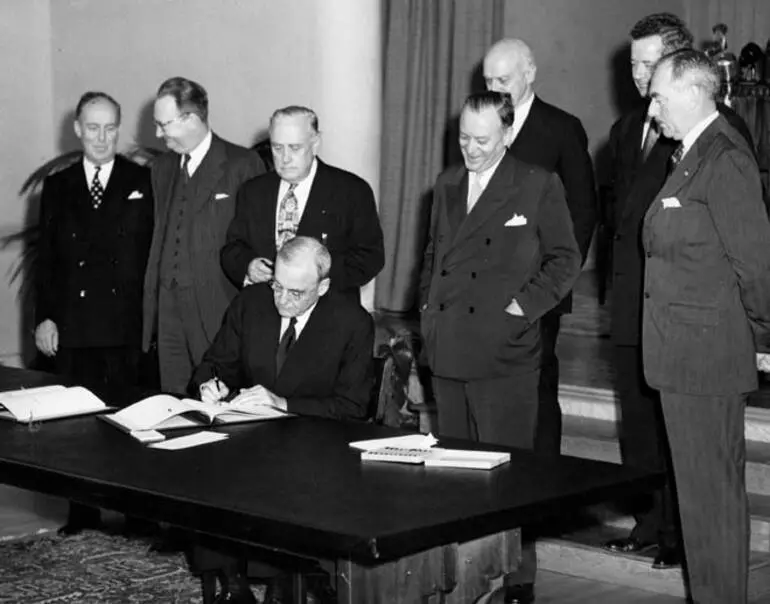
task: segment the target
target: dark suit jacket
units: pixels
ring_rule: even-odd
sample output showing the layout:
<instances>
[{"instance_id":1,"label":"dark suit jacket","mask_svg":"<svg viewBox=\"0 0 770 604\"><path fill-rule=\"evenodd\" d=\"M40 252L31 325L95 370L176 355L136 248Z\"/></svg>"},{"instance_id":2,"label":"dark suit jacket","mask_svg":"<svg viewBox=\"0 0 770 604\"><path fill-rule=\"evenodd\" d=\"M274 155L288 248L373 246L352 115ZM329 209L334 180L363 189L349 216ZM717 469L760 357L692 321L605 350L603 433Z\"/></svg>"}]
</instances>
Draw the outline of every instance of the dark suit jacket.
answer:
<instances>
[{"instance_id":1,"label":"dark suit jacket","mask_svg":"<svg viewBox=\"0 0 770 604\"><path fill-rule=\"evenodd\" d=\"M331 287L338 291L348 292L358 300L358 289L376 276L384 264L383 237L371 187L362 179L351 173L318 161L317 172L297 232L300 236L311 236L325 243L332 255ZM257 256L275 260L275 223L280 177L275 173L269 173L251 180L242 187L238 195L236 214L227 232L227 242L221 251L222 268L233 283L241 287L244 281L249 263Z\"/></svg>"},{"instance_id":2,"label":"dark suit jacket","mask_svg":"<svg viewBox=\"0 0 770 604\"><path fill-rule=\"evenodd\" d=\"M538 319L557 304L568 292L579 275L581 261L561 183L556 175L520 161L509 151L504 157L472 211L466 216L468 173L463 165L450 167L438 177L434 191L434 202L420 285L422 330L427 357L434 374L441 377L469 380L490 378L530 371L538 367L540 346ZM515 318L503 310L515 297L527 316Z\"/></svg>"},{"instance_id":3,"label":"dark suit jacket","mask_svg":"<svg viewBox=\"0 0 770 604\"><path fill-rule=\"evenodd\" d=\"M642 287L644 270L644 254L641 241L641 225L647 209L666 180L670 157L679 142L661 136L645 161L641 149L643 129L649 103L645 101L617 121L611 129L609 142L612 161L612 196L609 202L613 232L613 285L611 310L611 334L614 343L621 345L639 345L641 340ZM732 109L720 104L717 109L751 146L751 134L743 121Z\"/></svg>"},{"instance_id":4,"label":"dark suit jacket","mask_svg":"<svg viewBox=\"0 0 770 604\"><path fill-rule=\"evenodd\" d=\"M756 351L770 351L770 227L762 199L762 190L757 164L747 143L723 117L718 117L698 138L656 196L644 219L642 237L646 258L642 328L644 368L648 384L661 391L710 396L746 393L757 388ZM675 198L680 207L664 207L664 199L670 206Z\"/></svg>"},{"instance_id":5,"label":"dark suit jacket","mask_svg":"<svg viewBox=\"0 0 770 604\"><path fill-rule=\"evenodd\" d=\"M252 151L228 142L214 135L210 148L196 172L198 188L190 197L193 215L192 233L189 238L190 248L189 252L194 276L194 290L198 303L204 330L210 342L219 328L224 312L236 291L222 273L219 264L219 251L224 243L226 230L234 214L236 193L243 182L264 171L263 162ZM173 152L168 152L156 159L152 166L152 184L156 202L155 213L155 226L145 280L144 305L143 348L148 348L157 331L158 295L160 261L176 177L179 172L180 156Z\"/></svg>"},{"instance_id":6,"label":"dark suit jacket","mask_svg":"<svg viewBox=\"0 0 770 604\"><path fill-rule=\"evenodd\" d=\"M218 374L231 390L260 384L275 394L287 399L289 413L330 417L338 419L360 419L366 416L373 385L373 323L371 317L360 305L333 291L321 297L290 352L277 377L275 359L279 338L281 320L274 304L271 290L266 287L247 287L236 297L227 312L220 330L193 376L191 387L197 392L199 385Z\"/></svg>"},{"instance_id":7,"label":"dark suit jacket","mask_svg":"<svg viewBox=\"0 0 770 604\"><path fill-rule=\"evenodd\" d=\"M573 231L583 259L587 256L597 219L597 200L592 162L587 148L588 142L586 133L579 119L568 113L535 97L529 114L516 138L510 148L516 158L530 164L534 164L558 175L563 183L567 203L573 224ZM569 312L571 308L571 294L558 307L559 312Z\"/></svg>"},{"instance_id":8,"label":"dark suit jacket","mask_svg":"<svg viewBox=\"0 0 770 604\"><path fill-rule=\"evenodd\" d=\"M58 326L60 346L67 347L140 346L142 285L153 225L153 203L150 182L150 170L117 155L100 207L93 209L83 164L80 160L68 168L47 178L44 183L41 200L40 234L36 272L36 324L50 318Z\"/></svg>"}]
</instances>

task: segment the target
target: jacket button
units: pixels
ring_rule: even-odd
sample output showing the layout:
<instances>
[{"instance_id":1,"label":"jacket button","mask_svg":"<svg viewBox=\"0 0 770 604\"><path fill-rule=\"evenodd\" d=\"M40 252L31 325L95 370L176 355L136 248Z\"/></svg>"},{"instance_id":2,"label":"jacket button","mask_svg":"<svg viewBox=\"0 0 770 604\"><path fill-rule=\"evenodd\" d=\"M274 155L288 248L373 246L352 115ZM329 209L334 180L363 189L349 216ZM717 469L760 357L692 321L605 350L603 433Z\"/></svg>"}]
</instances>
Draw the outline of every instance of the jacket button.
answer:
<instances>
[{"instance_id":1,"label":"jacket button","mask_svg":"<svg viewBox=\"0 0 770 604\"><path fill-rule=\"evenodd\" d=\"M439 305L439 309L440 311L444 311L445 307L445 306L443 303Z\"/></svg>"},{"instance_id":2,"label":"jacket button","mask_svg":"<svg viewBox=\"0 0 770 604\"><path fill-rule=\"evenodd\" d=\"M487 238L486 241L486 245L490 245L491 243L491 238Z\"/></svg>"},{"instance_id":3,"label":"jacket button","mask_svg":"<svg viewBox=\"0 0 770 604\"><path fill-rule=\"evenodd\" d=\"M650 296L649 292L644 292L644 298L649 300Z\"/></svg>"},{"instance_id":4,"label":"jacket button","mask_svg":"<svg viewBox=\"0 0 770 604\"><path fill-rule=\"evenodd\" d=\"M651 258L652 256L651 252L647 252L646 255L647 258Z\"/></svg>"},{"instance_id":5,"label":"jacket button","mask_svg":"<svg viewBox=\"0 0 770 604\"><path fill-rule=\"evenodd\" d=\"M475 272L471 272L471 279L476 279L476 272L474 271Z\"/></svg>"},{"instance_id":6,"label":"jacket button","mask_svg":"<svg viewBox=\"0 0 770 604\"><path fill-rule=\"evenodd\" d=\"M78 262L78 267L82 267L81 268L85 265L85 261L82 260Z\"/></svg>"},{"instance_id":7,"label":"jacket button","mask_svg":"<svg viewBox=\"0 0 770 604\"><path fill-rule=\"evenodd\" d=\"M441 276L444 277L448 275L446 274L448 274L446 270L442 270L440 273Z\"/></svg>"},{"instance_id":8,"label":"jacket button","mask_svg":"<svg viewBox=\"0 0 770 604\"><path fill-rule=\"evenodd\" d=\"M475 309L472 305L471 307L469 307L468 311L471 315L472 314L475 312Z\"/></svg>"},{"instance_id":9,"label":"jacket button","mask_svg":"<svg viewBox=\"0 0 770 604\"><path fill-rule=\"evenodd\" d=\"M80 290L79 295L80 298L84 298L86 295L86 290Z\"/></svg>"}]
</instances>

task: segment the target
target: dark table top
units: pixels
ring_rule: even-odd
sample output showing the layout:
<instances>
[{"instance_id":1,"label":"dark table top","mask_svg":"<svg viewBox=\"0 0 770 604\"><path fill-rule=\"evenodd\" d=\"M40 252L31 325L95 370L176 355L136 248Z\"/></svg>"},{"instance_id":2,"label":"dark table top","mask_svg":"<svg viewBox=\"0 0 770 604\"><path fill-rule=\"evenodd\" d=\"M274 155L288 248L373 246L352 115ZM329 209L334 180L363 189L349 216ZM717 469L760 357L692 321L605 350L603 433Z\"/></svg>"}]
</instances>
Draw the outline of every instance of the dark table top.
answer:
<instances>
[{"instance_id":1,"label":"dark table top","mask_svg":"<svg viewBox=\"0 0 770 604\"><path fill-rule=\"evenodd\" d=\"M492 471L433 468L360 461L358 453L347 446L350 441L392 435L392 430L368 424L347 423L311 418L297 418L217 428L230 434L229 440L181 451L151 450L94 416L44 422L36 432L21 424L0 422L0 481L148 517L207 533L308 556L351 559L361 564L374 564L452 542L468 540L526 524L581 503L589 503L638 490L659 482L661 477L611 464L567 457L545 459L527 451L511 449L511 462ZM0 368L0 390L55 381L46 375ZM446 441L449 446L479 447L473 443Z\"/></svg>"}]
</instances>

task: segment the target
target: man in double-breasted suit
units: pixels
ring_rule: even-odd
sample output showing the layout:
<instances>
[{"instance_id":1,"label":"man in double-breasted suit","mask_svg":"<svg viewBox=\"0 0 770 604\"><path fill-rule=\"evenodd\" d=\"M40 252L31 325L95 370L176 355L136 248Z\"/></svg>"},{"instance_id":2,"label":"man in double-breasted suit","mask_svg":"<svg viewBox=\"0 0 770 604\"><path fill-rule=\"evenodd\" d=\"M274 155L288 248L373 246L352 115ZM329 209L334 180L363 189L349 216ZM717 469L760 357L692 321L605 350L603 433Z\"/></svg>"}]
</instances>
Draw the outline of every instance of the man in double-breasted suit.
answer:
<instances>
[{"instance_id":1,"label":"man in double-breasted suit","mask_svg":"<svg viewBox=\"0 0 770 604\"><path fill-rule=\"evenodd\" d=\"M246 183L239 192L235 216L227 232L227 242L221 253L222 268L237 287L270 281L276 251L288 238L298 235L315 237L329 249L333 259L331 278L331 288L353 299L360 300L360 288L376 276L384 264L383 237L371 187L362 179L351 173L329 165L316 158L321 141L316 113L307 107L290 106L275 111L270 121L271 146L276 172L263 175Z\"/></svg>"},{"instance_id":2,"label":"man in double-breasted suit","mask_svg":"<svg viewBox=\"0 0 770 604\"><path fill-rule=\"evenodd\" d=\"M611 311L611 335L614 346L612 358L621 414L619 425L619 439L624 464L669 473L667 441L657 392L645 382L642 367L641 330L642 291L645 257L641 242L641 228L644 215L666 180L670 158L678 143L660 134L658 126L648 114L649 101L648 90L653 69L662 56L692 45L693 37L679 17L669 13L655 13L642 18L631 28L631 74L641 97L639 104L613 124L610 134L612 193L610 212L613 218L613 285ZM605 545L609 550L631 553L657 545L658 550L653 561L653 568L670 568L681 564L682 550L672 486L669 481L649 498L638 498L635 508L636 525L627 537L611 540ZM718 104L719 112L750 142L750 133L740 117L724 105Z\"/></svg>"},{"instance_id":3,"label":"man in double-breasted suit","mask_svg":"<svg viewBox=\"0 0 770 604\"><path fill-rule=\"evenodd\" d=\"M83 146L83 157L72 166L47 178L44 183L41 200L40 233L36 271L36 345L43 354L53 357L56 371L96 391L114 396L139 382L142 283L153 225L150 171L116 154L120 121L120 106L113 98L103 92L88 92L82 96L76 108L75 131ZM63 532L71 534L83 528L100 524L98 509L73 504Z\"/></svg>"},{"instance_id":4,"label":"man in double-breasted suit","mask_svg":"<svg viewBox=\"0 0 770 604\"><path fill-rule=\"evenodd\" d=\"M247 287L232 301L221 328L194 375L192 388L199 390L203 400L214 401L224 398L232 391L240 391L231 404L242 405L266 405L281 408L291 413L341 419L363 419L366 414L373 383L373 322L369 314L356 300L330 289L330 268L334 264L329 251L318 241L310 237L298 236L286 242L278 252L271 286ZM212 551L206 548L197 548L195 558L202 571L218 570L223 592L221 601L251 602L245 578L245 561L232 557L236 550Z\"/></svg>"},{"instance_id":5,"label":"man in double-breasted suit","mask_svg":"<svg viewBox=\"0 0 770 604\"><path fill-rule=\"evenodd\" d=\"M578 118L540 99L533 90L537 69L533 53L526 43L518 39L503 39L492 46L485 56L483 67L487 89L510 93L515 108L510 150L517 159L543 168L558 175L564 187L567 203L573 223L573 233L585 262L596 223L597 213L595 182L592 163L587 147L588 141L584 128ZM542 317L540 321L542 351L541 356L540 403L535 447L539 452L558 455L561 449L561 411L558 399L559 369L556 346L562 315L571 311L572 299L570 292L562 302Z\"/></svg>"},{"instance_id":6,"label":"man in double-breasted suit","mask_svg":"<svg viewBox=\"0 0 770 604\"><path fill-rule=\"evenodd\" d=\"M578 276L581 261L561 183L556 175L516 159L508 148L514 111L508 94L489 91L472 95L465 101L460 120L460 144L465 164L451 167L438 177L435 187L430 229L420 284L422 332L425 350L433 374L438 410L438 428L442 435L532 449L537 419L541 342L538 320L565 296ZM512 602L531 602L535 563L534 552L531 548L518 583L528 585L523 595L509 598Z\"/></svg>"},{"instance_id":7,"label":"man in double-breasted suit","mask_svg":"<svg viewBox=\"0 0 770 604\"><path fill-rule=\"evenodd\" d=\"M155 226L145 280L143 345L146 350L157 340L161 385L165 392L184 393L194 367L198 364L220 326L223 315L236 290L228 281L219 266L219 252L224 242L226 230L234 214L236 193L243 182L264 171L263 163L255 153L223 140L211 131L208 124L208 97L201 84L177 76L161 84L156 96L154 115L157 137L163 138L170 151L153 161L152 184L156 202Z\"/></svg>"},{"instance_id":8,"label":"man in double-breasted suit","mask_svg":"<svg viewBox=\"0 0 770 604\"><path fill-rule=\"evenodd\" d=\"M648 384L659 391L671 453L693 601L705 604L746 603L749 524L745 479L744 413L747 393L757 388L757 367L770 359L770 224L763 204L760 178L754 155L744 139L718 113L714 99L721 81L713 63L701 52L681 49L658 62L650 83L650 114L659 124L663 135L681 142L672 156L672 171L644 217L642 240L646 254L642 324L643 363Z\"/></svg>"}]
</instances>

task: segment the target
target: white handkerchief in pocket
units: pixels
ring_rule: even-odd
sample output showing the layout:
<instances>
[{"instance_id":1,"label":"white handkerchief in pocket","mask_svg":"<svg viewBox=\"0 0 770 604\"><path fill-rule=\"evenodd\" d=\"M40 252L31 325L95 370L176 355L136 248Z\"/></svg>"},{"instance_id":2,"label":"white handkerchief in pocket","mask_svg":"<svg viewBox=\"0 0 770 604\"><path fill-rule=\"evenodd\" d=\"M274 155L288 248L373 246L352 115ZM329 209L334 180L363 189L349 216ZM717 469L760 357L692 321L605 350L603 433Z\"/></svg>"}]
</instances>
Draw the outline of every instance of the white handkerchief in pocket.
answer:
<instances>
[{"instance_id":1,"label":"white handkerchief in pocket","mask_svg":"<svg viewBox=\"0 0 770 604\"><path fill-rule=\"evenodd\" d=\"M216 193L215 196L215 200L219 200L226 199L230 197L228 193Z\"/></svg>"},{"instance_id":2,"label":"white handkerchief in pocket","mask_svg":"<svg viewBox=\"0 0 770 604\"><path fill-rule=\"evenodd\" d=\"M527 219L524 215L514 214L505 224L504 226L509 227L523 226L527 224Z\"/></svg>"},{"instance_id":3,"label":"white handkerchief in pocket","mask_svg":"<svg viewBox=\"0 0 770 604\"><path fill-rule=\"evenodd\" d=\"M143 199L144 195L141 191L137 190L133 190L128 197L129 200L139 199Z\"/></svg>"},{"instance_id":4,"label":"white handkerchief in pocket","mask_svg":"<svg viewBox=\"0 0 770 604\"><path fill-rule=\"evenodd\" d=\"M681 202L675 197L662 198L662 204L663 208L681 208Z\"/></svg>"}]
</instances>

